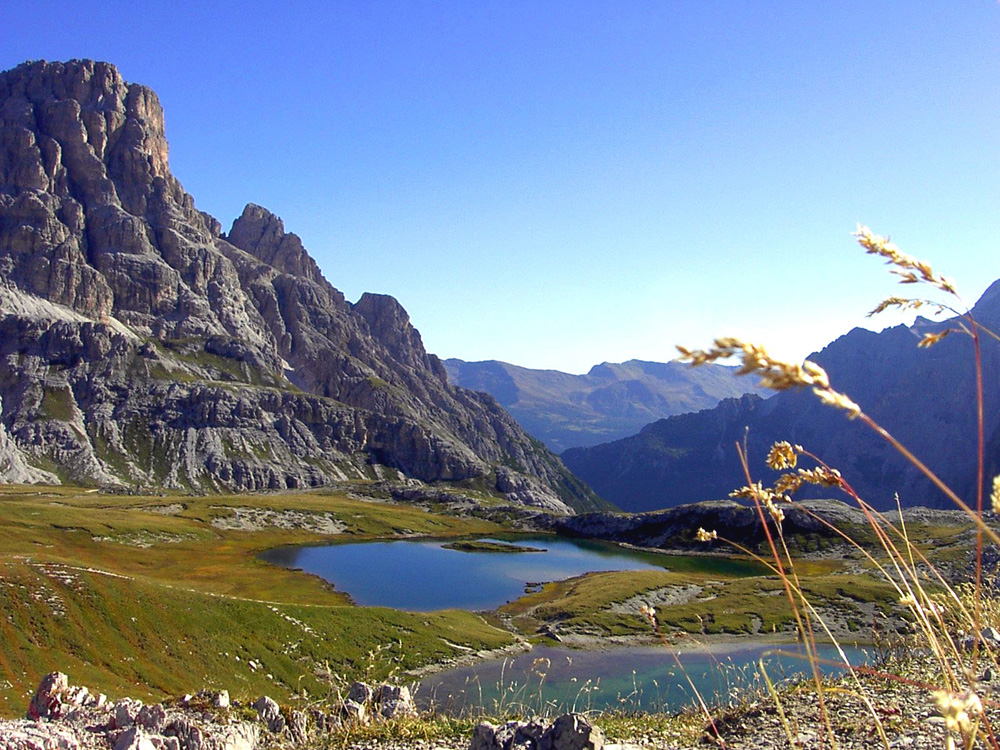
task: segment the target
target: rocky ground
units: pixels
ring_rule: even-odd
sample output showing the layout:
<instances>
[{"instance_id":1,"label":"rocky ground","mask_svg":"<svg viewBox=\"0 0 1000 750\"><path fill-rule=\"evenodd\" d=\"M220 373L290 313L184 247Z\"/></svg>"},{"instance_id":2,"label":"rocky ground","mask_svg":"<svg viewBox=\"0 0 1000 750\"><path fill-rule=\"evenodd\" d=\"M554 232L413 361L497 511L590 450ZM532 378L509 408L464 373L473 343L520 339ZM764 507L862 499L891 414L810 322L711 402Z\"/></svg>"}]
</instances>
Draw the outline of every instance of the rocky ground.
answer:
<instances>
[{"instance_id":1,"label":"rocky ground","mask_svg":"<svg viewBox=\"0 0 1000 750\"><path fill-rule=\"evenodd\" d=\"M406 688L353 684L344 699L328 710L297 711L282 707L264 695L248 707L230 703L227 692L207 692L152 706L128 699L112 702L81 687L70 686L64 674L47 675L30 705L26 720L0 722L0 750L253 750L276 747L324 748L333 747L354 750L633 750L645 749L684 750L717 746L738 750L748 749L837 747L849 750L882 747L914 750L947 747L949 733L961 747L960 727L979 716L981 737L989 737L983 717L994 723L1000 718L1000 706L991 698L997 686L996 670L981 659L976 667L976 697L968 693L950 695L947 702L936 691L941 682L939 665L931 658L910 656L903 662L826 682L821 697L810 683L784 691L777 702L769 697L748 699L731 708L713 712L711 721L697 711L674 717L634 717L623 724L620 718L566 714L550 722L536 721L481 724L460 736L445 731L429 717L418 717ZM600 725L606 721L610 730L607 741ZM980 702L986 712L977 714Z\"/></svg>"}]
</instances>

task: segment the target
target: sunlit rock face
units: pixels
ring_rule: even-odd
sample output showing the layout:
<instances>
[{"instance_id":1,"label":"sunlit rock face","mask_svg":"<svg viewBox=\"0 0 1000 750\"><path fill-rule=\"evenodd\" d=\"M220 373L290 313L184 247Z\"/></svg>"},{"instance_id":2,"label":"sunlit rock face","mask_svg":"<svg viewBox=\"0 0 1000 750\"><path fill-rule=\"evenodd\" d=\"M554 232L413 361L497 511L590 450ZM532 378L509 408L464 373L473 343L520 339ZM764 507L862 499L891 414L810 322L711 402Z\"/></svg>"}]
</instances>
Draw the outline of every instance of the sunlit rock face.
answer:
<instances>
[{"instance_id":1,"label":"sunlit rock face","mask_svg":"<svg viewBox=\"0 0 1000 750\"><path fill-rule=\"evenodd\" d=\"M449 386L441 362L426 351L406 312L391 296L365 295L353 306L326 280L297 237L266 209L250 204L226 234L217 220L199 211L169 169L163 110L151 89L125 82L113 65L91 61L26 63L0 76L0 481L79 481L110 485L162 486L202 491L311 487L352 477L466 481L477 487L505 492L513 501L563 512L592 506L599 501L488 396Z\"/></svg>"}]
</instances>

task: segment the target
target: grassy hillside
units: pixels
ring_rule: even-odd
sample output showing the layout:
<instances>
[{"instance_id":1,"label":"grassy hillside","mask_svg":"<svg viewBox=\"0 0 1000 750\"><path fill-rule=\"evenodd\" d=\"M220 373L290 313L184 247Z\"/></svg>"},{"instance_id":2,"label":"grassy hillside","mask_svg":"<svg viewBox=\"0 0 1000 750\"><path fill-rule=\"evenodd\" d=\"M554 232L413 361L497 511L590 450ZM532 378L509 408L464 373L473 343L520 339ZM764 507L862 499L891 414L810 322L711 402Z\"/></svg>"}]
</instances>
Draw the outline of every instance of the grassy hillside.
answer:
<instances>
[{"instance_id":1,"label":"grassy hillside","mask_svg":"<svg viewBox=\"0 0 1000 750\"><path fill-rule=\"evenodd\" d=\"M335 675L381 677L389 673L455 655L455 644L479 650L509 645L512 636L468 612L410 613L354 606L318 578L269 565L255 558L260 551L278 545L416 533L446 536L497 531L495 524L432 514L416 508L385 503L356 501L332 492L261 496L230 496L205 498L112 496L64 488L0 487L0 643L0 715L22 714L28 696L44 673L57 669L68 673L72 681L117 696L160 698L209 687L228 688L236 698L252 698L265 692L284 702L294 695L307 700L327 695ZM235 509L273 509L272 524L253 531L220 528L211 522L232 517ZM336 537L308 529L319 522L340 521L347 531ZM274 518L301 528L276 529Z\"/></svg>"}]
</instances>

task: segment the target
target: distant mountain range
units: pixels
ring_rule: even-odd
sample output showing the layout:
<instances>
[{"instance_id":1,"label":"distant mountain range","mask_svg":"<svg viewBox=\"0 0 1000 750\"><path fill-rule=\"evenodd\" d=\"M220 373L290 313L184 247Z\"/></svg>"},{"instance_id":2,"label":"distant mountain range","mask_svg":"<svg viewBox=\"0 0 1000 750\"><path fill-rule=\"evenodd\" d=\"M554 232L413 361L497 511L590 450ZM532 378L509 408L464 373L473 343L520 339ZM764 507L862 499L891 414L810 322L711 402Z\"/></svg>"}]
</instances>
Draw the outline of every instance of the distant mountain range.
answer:
<instances>
[{"instance_id":1,"label":"distant mountain range","mask_svg":"<svg viewBox=\"0 0 1000 750\"><path fill-rule=\"evenodd\" d=\"M947 498L891 447L860 422L847 420L842 412L820 403L811 393L787 391L764 399L751 395L724 401L714 408L657 421L628 438L596 446L567 450L561 455L567 466L606 499L632 511L670 507L695 501L724 498L732 489L746 484L734 444L747 438L754 478L770 481L775 475L762 465L770 444L780 439L800 444L836 468L864 499L881 509L894 508L896 492L904 506L950 507ZM847 394L902 442L963 497L974 502L976 485L976 421L973 347L970 337L955 333L927 350L916 347L923 334L954 325L919 318L912 327L897 326L878 333L856 328L809 358L827 369L834 388ZM984 336L983 351L987 455L986 482L1000 469L1000 344ZM1000 330L1000 282L993 283L972 310L977 321L995 331Z\"/></svg>"},{"instance_id":2,"label":"distant mountain range","mask_svg":"<svg viewBox=\"0 0 1000 750\"><path fill-rule=\"evenodd\" d=\"M446 359L444 364L450 382L461 387L489 393L514 416L526 431L557 452L576 446L590 446L631 435L650 422L665 417L712 407L721 400L757 390L753 379L735 377L732 367L715 366L694 369L676 362L663 363L636 360L595 365L586 375L575 375L553 370L535 370L497 361L468 362L458 359Z\"/></svg>"},{"instance_id":3,"label":"distant mountain range","mask_svg":"<svg viewBox=\"0 0 1000 750\"><path fill-rule=\"evenodd\" d=\"M117 487L164 487L195 492L303 488L350 479L462 483L461 487L502 493L512 502L563 512L604 506L550 451L529 436L490 396L450 385L440 359L427 353L405 310L392 297L367 293L352 305L325 278L296 235L286 232L280 218L251 203L226 234L216 219L200 211L170 171L162 108L153 90L125 82L113 65L90 61L51 63L38 60L0 75L0 482L74 482Z\"/></svg>"}]
</instances>

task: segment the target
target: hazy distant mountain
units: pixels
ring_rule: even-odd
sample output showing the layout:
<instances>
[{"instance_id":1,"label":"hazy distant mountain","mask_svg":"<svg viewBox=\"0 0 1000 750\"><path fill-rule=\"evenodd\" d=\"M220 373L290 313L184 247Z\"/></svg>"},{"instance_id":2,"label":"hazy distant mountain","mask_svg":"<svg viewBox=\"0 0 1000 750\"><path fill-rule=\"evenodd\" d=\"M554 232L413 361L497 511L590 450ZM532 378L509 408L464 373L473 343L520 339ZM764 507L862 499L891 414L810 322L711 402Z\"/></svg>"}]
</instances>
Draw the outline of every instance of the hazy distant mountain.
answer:
<instances>
[{"instance_id":1,"label":"hazy distant mountain","mask_svg":"<svg viewBox=\"0 0 1000 750\"><path fill-rule=\"evenodd\" d=\"M949 507L945 497L883 440L858 421L848 421L842 412L822 404L809 393L782 392L765 400L752 396L726 401L713 409L657 421L630 438L596 446L569 450L561 454L567 466L605 498L628 510L663 508L699 500L724 498L733 488L746 484L733 445L747 433L754 477L767 480L773 475L762 466L768 448L776 439L799 443L839 469L864 499L880 508L893 508L895 492L905 506ZM856 328L810 358L828 370L833 387L844 392L913 451L962 497L974 500L976 482L976 443L973 348L969 337L955 333L930 349L917 349L922 333L948 325L920 319L912 327L898 326L878 333ZM987 453L986 482L997 472L1000 455L1000 344L985 337L983 351ZM1000 329L1000 282L993 283L972 311L978 321L995 331Z\"/></svg>"},{"instance_id":2,"label":"hazy distant mountain","mask_svg":"<svg viewBox=\"0 0 1000 750\"><path fill-rule=\"evenodd\" d=\"M156 486L201 491L303 488L357 477L459 482L504 493L511 501L563 512L603 505L549 451L528 436L491 396L450 386L439 359L427 353L405 310L392 297L367 293L352 305L326 280L295 234L286 233L278 216L249 204L226 235L216 219L199 211L169 169L163 113L155 92L125 81L111 64L86 61L47 63L42 60L0 75L0 482L69 481L118 486Z\"/></svg>"},{"instance_id":3,"label":"hazy distant mountain","mask_svg":"<svg viewBox=\"0 0 1000 750\"><path fill-rule=\"evenodd\" d=\"M695 370L678 363L662 363L634 360L596 365L586 375L575 375L553 370L529 369L498 361L466 362L456 358L444 361L450 382L463 387L488 393L498 400L528 432L556 451L577 446L588 446L630 435L652 421L669 416L711 407L723 399L755 391L754 380L734 376L732 368L716 366Z\"/></svg>"}]
</instances>

